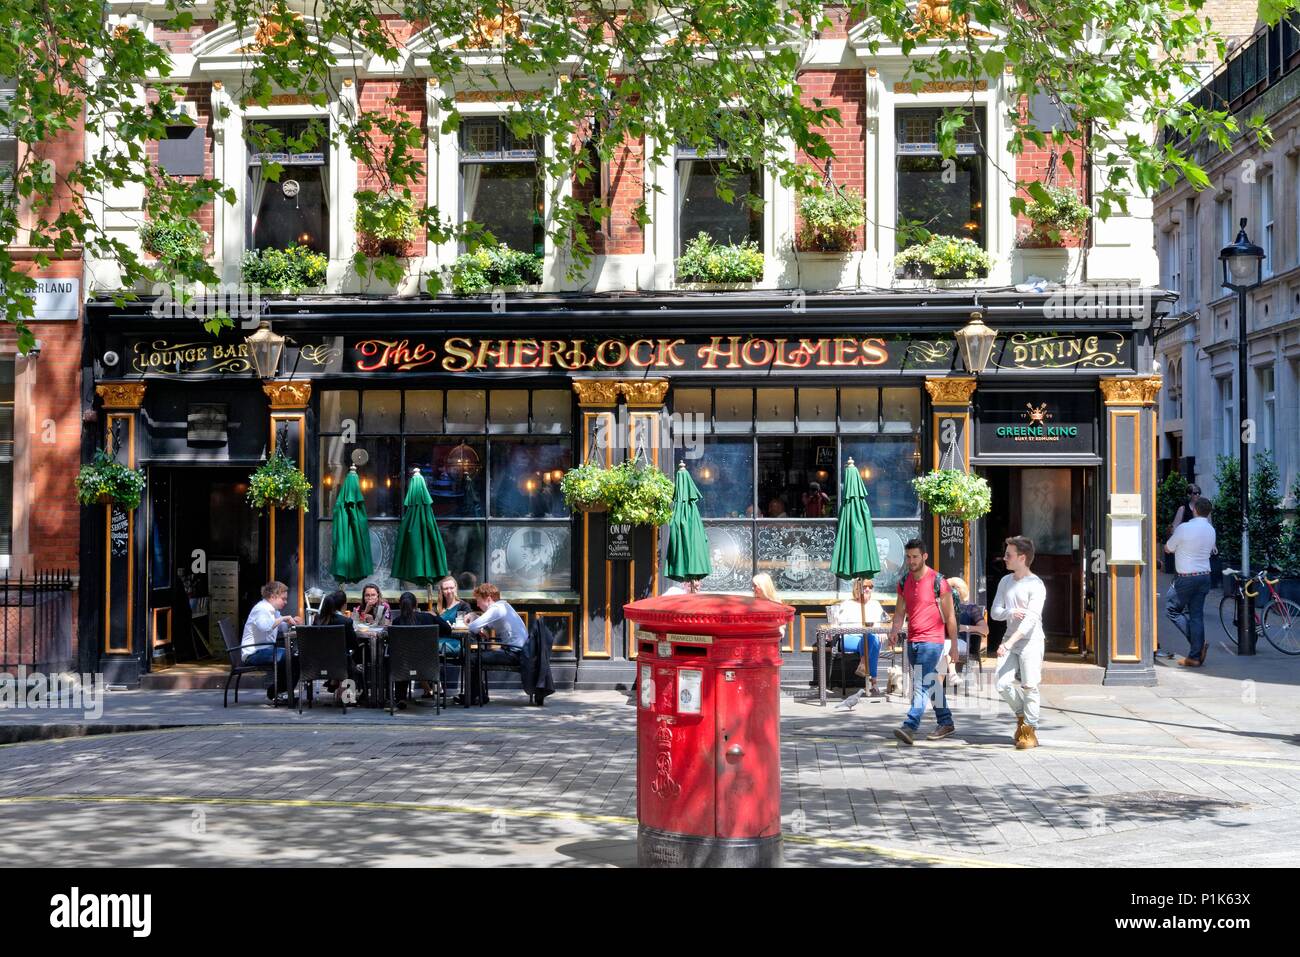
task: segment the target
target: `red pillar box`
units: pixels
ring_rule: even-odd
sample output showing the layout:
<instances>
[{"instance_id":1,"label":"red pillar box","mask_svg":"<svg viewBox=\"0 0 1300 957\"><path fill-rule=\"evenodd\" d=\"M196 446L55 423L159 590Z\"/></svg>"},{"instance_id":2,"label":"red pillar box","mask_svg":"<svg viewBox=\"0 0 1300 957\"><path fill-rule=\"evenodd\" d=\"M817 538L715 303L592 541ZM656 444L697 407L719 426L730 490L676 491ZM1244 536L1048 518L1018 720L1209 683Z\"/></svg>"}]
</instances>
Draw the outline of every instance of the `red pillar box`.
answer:
<instances>
[{"instance_id":1,"label":"red pillar box","mask_svg":"<svg viewBox=\"0 0 1300 957\"><path fill-rule=\"evenodd\" d=\"M638 671L638 862L642 867L760 867L781 865L779 700L780 640L794 609L781 604L747 596L686 594L646 599L625 605L625 617L637 623Z\"/></svg>"}]
</instances>

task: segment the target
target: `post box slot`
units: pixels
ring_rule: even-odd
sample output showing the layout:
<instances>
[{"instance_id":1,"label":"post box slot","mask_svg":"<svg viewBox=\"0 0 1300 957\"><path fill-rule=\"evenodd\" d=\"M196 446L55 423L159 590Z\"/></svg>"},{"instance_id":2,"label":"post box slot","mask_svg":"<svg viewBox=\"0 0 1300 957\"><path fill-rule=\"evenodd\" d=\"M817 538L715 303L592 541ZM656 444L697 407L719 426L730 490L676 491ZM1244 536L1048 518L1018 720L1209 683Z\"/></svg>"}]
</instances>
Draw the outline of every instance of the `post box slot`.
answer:
<instances>
[{"instance_id":1,"label":"post box slot","mask_svg":"<svg viewBox=\"0 0 1300 957\"><path fill-rule=\"evenodd\" d=\"M680 656L686 656L707 657L708 653L708 648L690 645L674 645L674 654Z\"/></svg>"},{"instance_id":2,"label":"post box slot","mask_svg":"<svg viewBox=\"0 0 1300 957\"><path fill-rule=\"evenodd\" d=\"M640 652L646 654L653 654L655 650L655 646L653 642L645 641L647 642L641 642L640 647Z\"/></svg>"}]
</instances>

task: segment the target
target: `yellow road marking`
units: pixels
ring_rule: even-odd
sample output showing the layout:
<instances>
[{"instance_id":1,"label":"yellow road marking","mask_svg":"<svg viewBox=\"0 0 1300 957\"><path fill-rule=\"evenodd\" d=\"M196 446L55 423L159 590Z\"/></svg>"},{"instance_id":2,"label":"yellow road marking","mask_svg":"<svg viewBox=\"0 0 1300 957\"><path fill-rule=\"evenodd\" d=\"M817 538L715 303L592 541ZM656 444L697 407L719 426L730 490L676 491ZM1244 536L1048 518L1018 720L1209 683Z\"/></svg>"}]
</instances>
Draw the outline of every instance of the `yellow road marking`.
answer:
<instances>
[{"instance_id":1,"label":"yellow road marking","mask_svg":"<svg viewBox=\"0 0 1300 957\"><path fill-rule=\"evenodd\" d=\"M171 795L30 795L24 796L0 797L0 805L60 803L133 804L164 806L184 805L404 811L555 820L621 826L637 826L637 819L622 816L593 814L586 812L487 807L468 805L430 805L407 802L360 801L269 798L199 797ZM1016 865L916 852L839 839L786 834L783 839L788 843L881 856L896 860L969 867L1012 867Z\"/></svg>"}]
</instances>

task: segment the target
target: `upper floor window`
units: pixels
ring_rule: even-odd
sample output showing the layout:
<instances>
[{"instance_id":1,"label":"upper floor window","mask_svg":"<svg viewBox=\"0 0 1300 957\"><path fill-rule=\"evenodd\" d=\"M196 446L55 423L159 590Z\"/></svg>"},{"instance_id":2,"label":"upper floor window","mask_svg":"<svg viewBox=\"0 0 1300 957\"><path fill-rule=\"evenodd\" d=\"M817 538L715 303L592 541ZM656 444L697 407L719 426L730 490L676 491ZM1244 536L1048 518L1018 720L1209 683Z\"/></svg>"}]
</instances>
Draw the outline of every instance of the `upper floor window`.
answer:
<instances>
[{"instance_id":1,"label":"upper floor window","mask_svg":"<svg viewBox=\"0 0 1300 957\"><path fill-rule=\"evenodd\" d=\"M257 135L270 137L270 142L248 140L248 175L246 211L247 247L251 249L286 248L299 245L327 254L329 250L329 148L327 130L322 130L322 120L292 119L251 122L261 129ZM278 182L267 178L263 172L270 163L280 164L281 170ZM274 150L259 149L274 144Z\"/></svg>"},{"instance_id":2,"label":"upper floor window","mask_svg":"<svg viewBox=\"0 0 1300 957\"><path fill-rule=\"evenodd\" d=\"M732 244L754 241L762 248L763 236L761 204L763 197L762 168L726 164L727 154L725 145L719 143L708 149L699 149L687 144L677 144L676 156L679 252L702 231L717 243Z\"/></svg>"},{"instance_id":3,"label":"upper floor window","mask_svg":"<svg viewBox=\"0 0 1300 957\"><path fill-rule=\"evenodd\" d=\"M1260 214L1262 230L1262 244L1265 254L1263 265L1263 275L1268 276L1272 275L1274 271L1275 239L1274 216L1274 199L1273 195L1274 175L1270 172L1263 177L1261 183L1261 205Z\"/></svg>"},{"instance_id":4,"label":"upper floor window","mask_svg":"<svg viewBox=\"0 0 1300 957\"><path fill-rule=\"evenodd\" d=\"M1181 230L1179 226L1175 226L1164 233L1164 248L1162 252L1163 285L1172 292L1182 293Z\"/></svg>"},{"instance_id":5,"label":"upper floor window","mask_svg":"<svg viewBox=\"0 0 1300 957\"><path fill-rule=\"evenodd\" d=\"M1183 279L1183 300L1190 308L1199 301L1199 233L1197 221L1197 208L1194 200L1187 200L1184 221L1187 225L1185 240L1185 253L1183 257L1185 268Z\"/></svg>"},{"instance_id":6,"label":"upper floor window","mask_svg":"<svg viewBox=\"0 0 1300 957\"><path fill-rule=\"evenodd\" d=\"M986 246L986 187L984 137L984 121L981 110L968 115L956 135L956 156L947 160L940 153L939 131L944 110L937 108L910 108L896 110L896 175L897 213L899 225L916 222L931 233L968 238L982 246Z\"/></svg>"},{"instance_id":7,"label":"upper floor window","mask_svg":"<svg viewBox=\"0 0 1300 957\"><path fill-rule=\"evenodd\" d=\"M460 164L462 221L479 223L501 244L520 251L541 255L544 251L544 199L539 166L539 144L536 138L519 138L502 117L465 118L460 128Z\"/></svg>"},{"instance_id":8,"label":"upper floor window","mask_svg":"<svg viewBox=\"0 0 1300 957\"><path fill-rule=\"evenodd\" d=\"M1225 246L1230 244L1235 240L1236 231L1233 220L1232 198L1230 194L1215 201L1217 230L1220 240L1219 246Z\"/></svg>"},{"instance_id":9,"label":"upper floor window","mask_svg":"<svg viewBox=\"0 0 1300 957\"><path fill-rule=\"evenodd\" d=\"M0 118L0 196L5 205L13 201L19 157L18 140L11 125L7 124L4 118ZM0 108L7 117L15 92L12 83L0 82Z\"/></svg>"}]
</instances>

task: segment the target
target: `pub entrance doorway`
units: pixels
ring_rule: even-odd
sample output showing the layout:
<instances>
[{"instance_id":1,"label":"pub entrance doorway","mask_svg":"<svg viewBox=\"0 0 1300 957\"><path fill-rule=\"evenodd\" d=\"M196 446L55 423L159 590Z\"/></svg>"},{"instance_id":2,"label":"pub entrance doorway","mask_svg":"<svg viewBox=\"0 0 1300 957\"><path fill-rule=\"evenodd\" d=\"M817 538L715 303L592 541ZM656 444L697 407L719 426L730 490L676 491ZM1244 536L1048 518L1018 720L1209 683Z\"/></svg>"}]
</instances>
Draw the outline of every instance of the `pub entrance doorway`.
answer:
<instances>
[{"instance_id":1,"label":"pub entrance doorway","mask_svg":"<svg viewBox=\"0 0 1300 957\"><path fill-rule=\"evenodd\" d=\"M999 581L1006 573L1002 559L1005 538L1023 534L1035 543L1035 559L1031 570L1043 580L1047 593L1043 619L1047 653L1073 657L1087 656L1095 651L1094 628L1097 583L1090 578L1090 555L1098 547L1094 507L1096 473L1093 467L1072 467L991 466L981 470L991 485L994 508L983 521L985 538L983 550L988 601L991 606ZM995 650L1006 631L1006 623L990 621L990 648Z\"/></svg>"},{"instance_id":2,"label":"pub entrance doorway","mask_svg":"<svg viewBox=\"0 0 1300 957\"><path fill-rule=\"evenodd\" d=\"M238 631L265 583L265 560L262 553L260 516L246 503L249 468L204 466L149 467L148 603L151 626L152 670L204 661L226 663L218 621L229 617Z\"/></svg>"}]
</instances>

